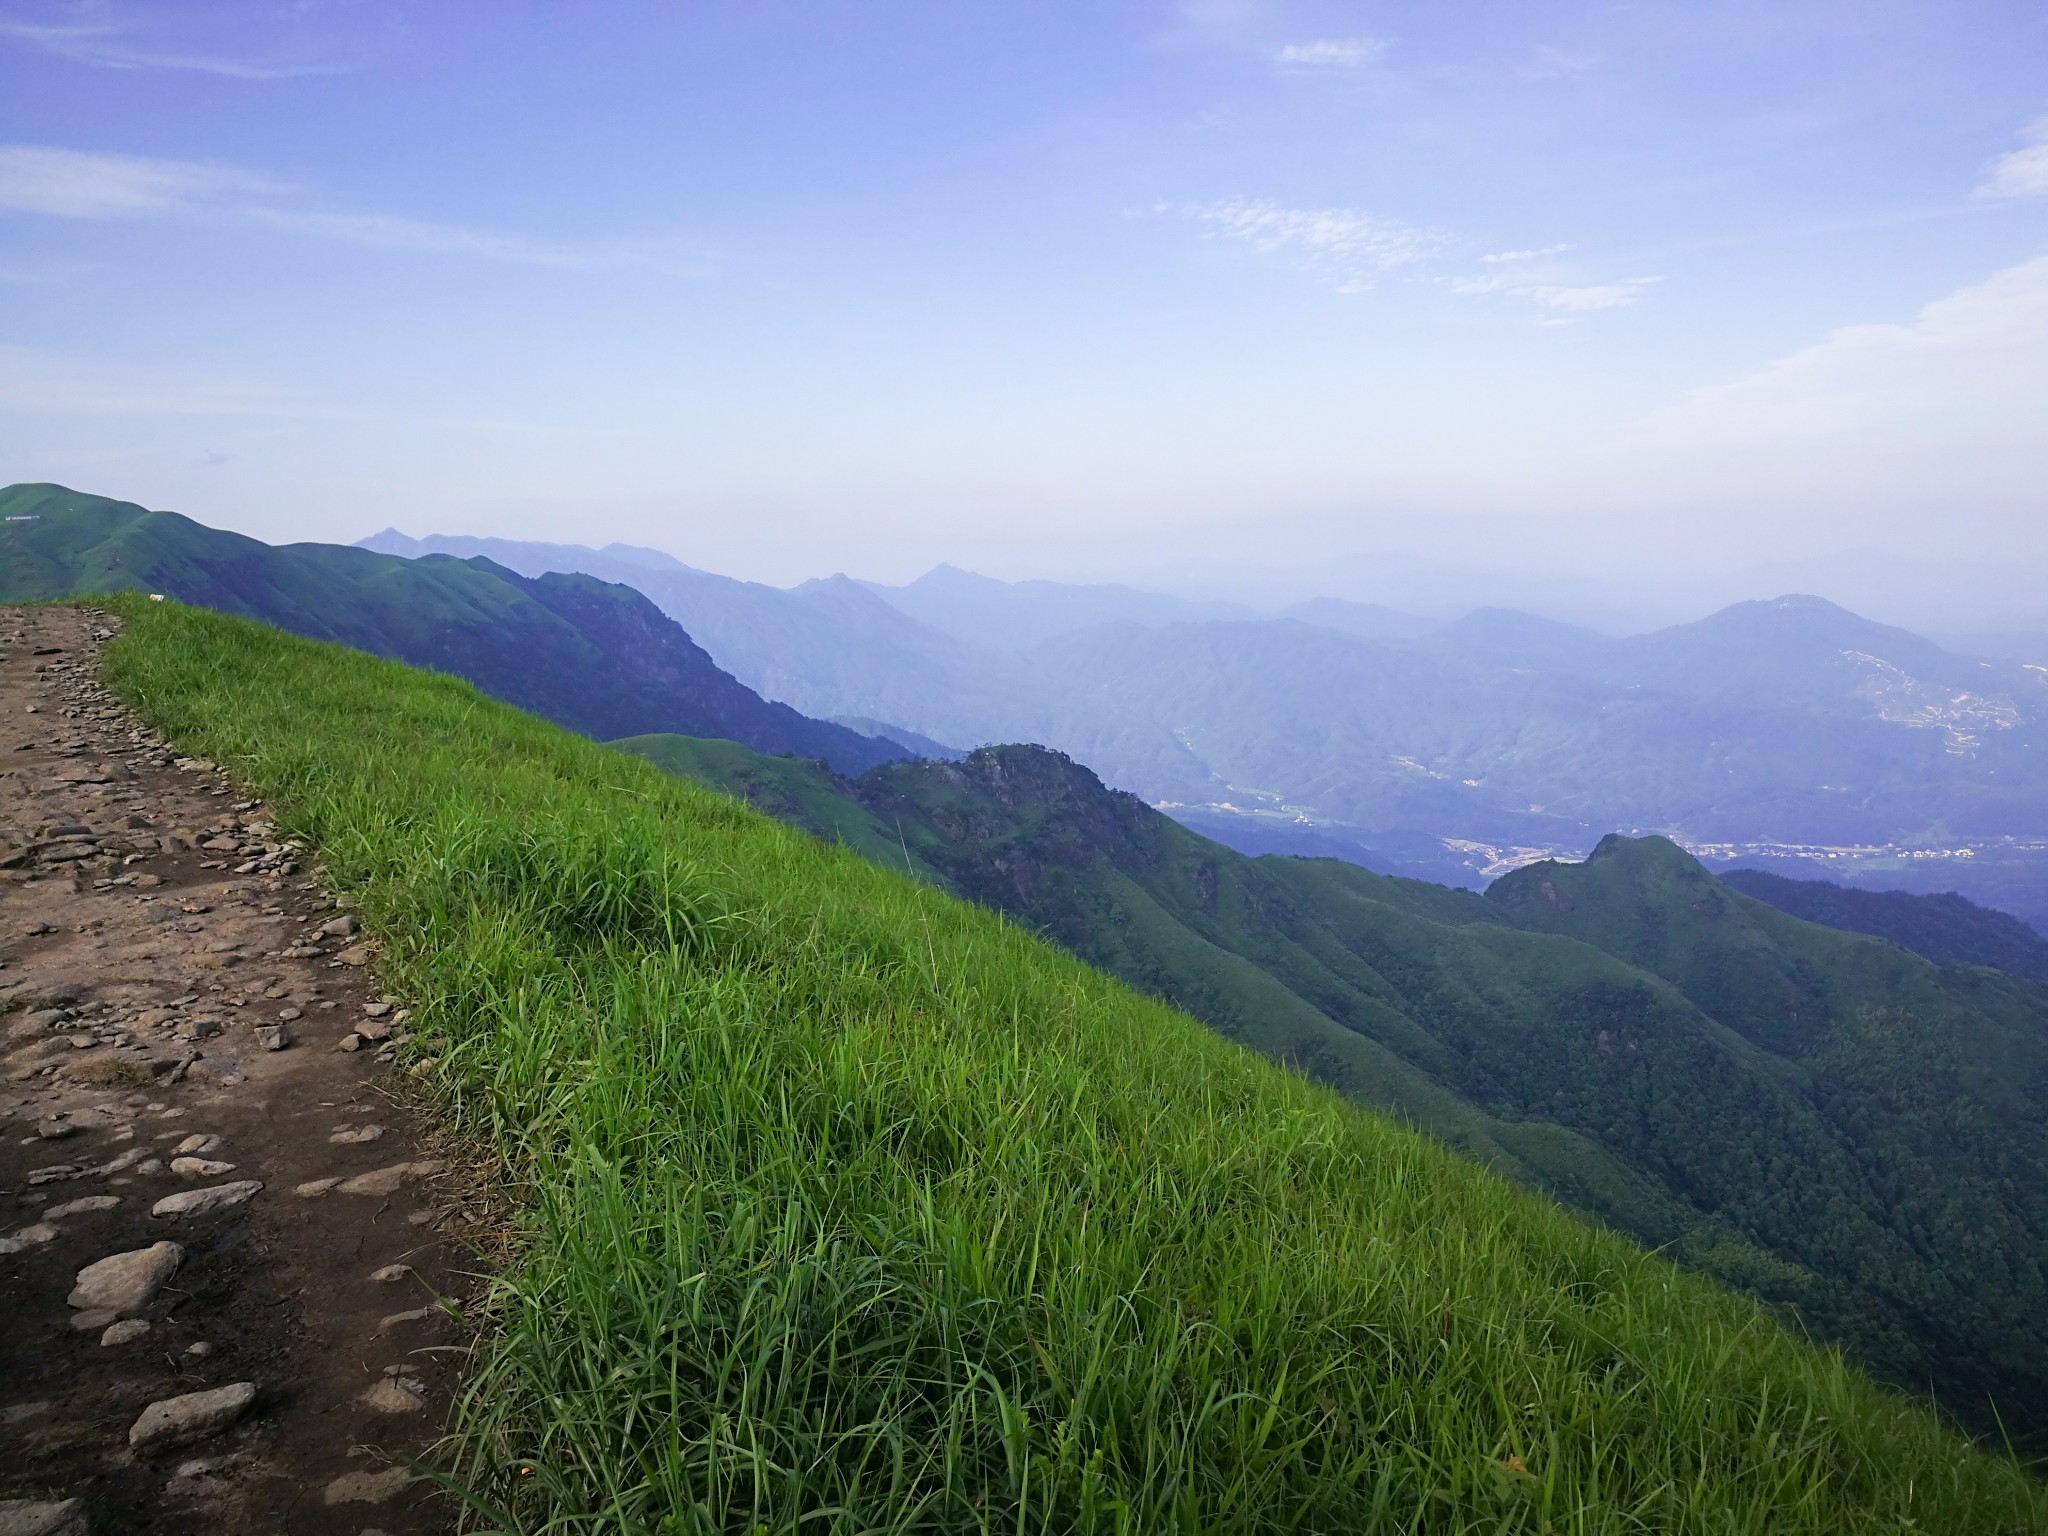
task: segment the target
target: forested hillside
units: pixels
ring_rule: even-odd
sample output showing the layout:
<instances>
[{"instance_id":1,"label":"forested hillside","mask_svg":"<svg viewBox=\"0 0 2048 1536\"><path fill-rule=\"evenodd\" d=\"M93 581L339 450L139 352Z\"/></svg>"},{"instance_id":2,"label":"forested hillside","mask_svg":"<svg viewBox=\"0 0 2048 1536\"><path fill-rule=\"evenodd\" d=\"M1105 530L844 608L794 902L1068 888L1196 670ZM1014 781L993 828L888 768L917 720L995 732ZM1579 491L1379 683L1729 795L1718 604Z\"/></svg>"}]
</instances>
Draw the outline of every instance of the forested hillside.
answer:
<instances>
[{"instance_id":1,"label":"forested hillside","mask_svg":"<svg viewBox=\"0 0 2048 1536\"><path fill-rule=\"evenodd\" d=\"M1061 756L1034 748L982 749L962 764L892 763L851 782L720 746L658 739L619 744L885 864L908 869L1051 936L1079 955L1363 1103L1397 1112L1461 1148L1779 1305L1895 1382L1927 1389L1976 1427L2033 1438L2048 1430L2048 1293L2039 1262L2048 1222L2048 987L1984 972L1950 972L1883 943L1796 921L1726 889L1668 841L1610 839L1586 866L1543 865L1498 883L1486 897L1322 860L1244 857L1193 834Z\"/></svg>"}]
</instances>

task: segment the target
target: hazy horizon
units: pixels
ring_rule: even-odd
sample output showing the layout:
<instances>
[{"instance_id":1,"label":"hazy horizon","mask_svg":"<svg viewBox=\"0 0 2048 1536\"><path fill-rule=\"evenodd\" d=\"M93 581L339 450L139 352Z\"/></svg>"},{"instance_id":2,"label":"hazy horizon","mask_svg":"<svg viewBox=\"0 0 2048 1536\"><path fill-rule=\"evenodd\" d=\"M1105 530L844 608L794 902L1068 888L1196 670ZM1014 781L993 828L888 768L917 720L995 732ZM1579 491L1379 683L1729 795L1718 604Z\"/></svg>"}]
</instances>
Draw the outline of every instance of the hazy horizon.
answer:
<instances>
[{"instance_id":1,"label":"hazy horizon","mask_svg":"<svg viewBox=\"0 0 2048 1536\"><path fill-rule=\"evenodd\" d=\"M1001 577L1101 581L1277 602L1320 594L1439 610L1460 598L1635 623L1803 589L1891 621L1950 631L2048 626L2048 76L2048 12L2003 0L1956 5L1472 6L1199 0L1100 7L613 9L571 17L539 6L4 1L0 37L11 88L0 108L0 477L64 482L275 540L352 540L380 528L662 548L703 569L784 585L836 571L898 583L942 561Z\"/></svg>"}]
</instances>

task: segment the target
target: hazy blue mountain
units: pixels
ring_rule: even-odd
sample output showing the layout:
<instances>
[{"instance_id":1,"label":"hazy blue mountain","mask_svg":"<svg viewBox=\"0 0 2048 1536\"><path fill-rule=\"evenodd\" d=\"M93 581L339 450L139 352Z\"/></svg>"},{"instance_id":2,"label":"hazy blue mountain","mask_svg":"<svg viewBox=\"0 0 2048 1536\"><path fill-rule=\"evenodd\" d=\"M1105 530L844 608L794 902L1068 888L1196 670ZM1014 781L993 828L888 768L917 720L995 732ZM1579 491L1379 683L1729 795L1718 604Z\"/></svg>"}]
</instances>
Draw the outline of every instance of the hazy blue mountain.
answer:
<instances>
[{"instance_id":1,"label":"hazy blue mountain","mask_svg":"<svg viewBox=\"0 0 2048 1536\"><path fill-rule=\"evenodd\" d=\"M1691 839L1839 844L2027 834L2048 826L2048 674L1954 657L1918 637L1866 622L1813 598L1745 605L1679 630L1586 645L1587 662L1525 669L1423 643L1372 642L1286 621L1081 631L1038 648L1026 658L1068 681L1067 710L1043 738L1153 801L1174 799L1197 765L1223 784L1371 832L1405 826L1453 837L1570 846L1600 824L1671 832ZM1163 729L1186 749L1172 784L1119 753L1103 722L1124 739Z\"/></svg>"},{"instance_id":2,"label":"hazy blue mountain","mask_svg":"<svg viewBox=\"0 0 2048 1536\"><path fill-rule=\"evenodd\" d=\"M2048 665L2048 631L1979 631L1933 636L1947 649L1961 656Z\"/></svg>"},{"instance_id":3,"label":"hazy blue mountain","mask_svg":"<svg viewBox=\"0 0 2048 1536\"><path fill-rule=\"evenodd\" d=\"M722 668L764 695L821 718L854 717L879 722L959 748L1008 734L1029 734L1044 721L1039 680L1009 659L917 621L862 584L840 575L784 589L703 572L658 553L614 544L599 551L578 546L432 535L415 539L388 529L362 544L397 553L480 552L519 572L577 571L632 584L694 636Z\"/></svg>"},{"instance_id":4,"label":"hazy blue mountain","mask_svg":"<svg viewBox=\"0 0 2048 1536\"><path fill-rule=\"evenodd\" d=\"M957 761L969 755L966 750L952 747L887 722L859 716L841 716L833 722L872 738L895 743L914 756L927 759Z\"/></svg>"},{"instance_id":5,"label":"hazy blue mountain","mask_svg":"<svg viewBox=\"0 0 2048 1536\"><path fill-rule=\"evenodd\" d=\"M1426 647L1473 662L1515 669L1560 671L1597 674L1615 641L1597 631L1506 608L1484 606L1421 638Z\"/></svg>"},{"instance_id":6,"label":"hazy blue mountain","mask_svg":"<svg viewBox=\"0 0 2048 1536\"><path fill-rule=\"evenodd\" d=\"M1280 619L1123 588L999 582L943 566L903 588L832 578L787 591L706 575L644 551L462 543L529 570L567 565L638 585L743 683L816 717L867 719L956 749L994 740L1040 741L1225 840L1319 837L1370 866L1469 883L1540 851L1584 850L1608 827L1670 833L1722 863L1823 846L1866 849L1829 874L1920 889L1933 880L2030 917L2048 910L2048 848L2025 845L2048 825L2048 671L1952 654L1926 639L1806 596L1738 604L1697 622L1623 639L1497 607L1418 634L1369 606L1328 602ZM1971 857L1936 867L1915 854L1957 849L1972 839Z\"/></svg>"},{"instance_id":7,"label":"hazy blue mountain","mask_svg":"<svg viewBox=\"0 0 2048 1536\"><path fill-rule=\"evenodd\" d=\"M1415 639L1442 628L1441 622L1381 605L1324 597L1296 603L1285 609L1279 616L1369 639Z\"/></svg>"},{"instance_id":8,"label":"hazy blue mountain","mask_svg":"<svg viewBox=\"0 0 2048 1536\"><path fill-rule=\"evenodd\" d=\"M1022 650L1073 631L1124 623L1153 627L1171 623L1263 617L1255 610L1228 602L1205 602L1117 585L1091 585L1036 581L1005 582L942 564L910 584L899 586L864 583L875 594L905 614L968 643L1006 651Z\"/></svg>"},{"instance_id":9,"label":"hazy blue mountain","mask_svg":"<svg viewBox=\"0 0 2048 1536\"><path fill-rule=\"evenodd\" d=\"M1726 885L1802 920L1886 939L1936 963L1986 966L2048 982L2048 938L2015 916L1979 905L1954 892L1925 894L1851 889L1832 882L1790 879L1767 871L1740 867L1721 871L1718 878Z\"/></svg>"}]
</instances>

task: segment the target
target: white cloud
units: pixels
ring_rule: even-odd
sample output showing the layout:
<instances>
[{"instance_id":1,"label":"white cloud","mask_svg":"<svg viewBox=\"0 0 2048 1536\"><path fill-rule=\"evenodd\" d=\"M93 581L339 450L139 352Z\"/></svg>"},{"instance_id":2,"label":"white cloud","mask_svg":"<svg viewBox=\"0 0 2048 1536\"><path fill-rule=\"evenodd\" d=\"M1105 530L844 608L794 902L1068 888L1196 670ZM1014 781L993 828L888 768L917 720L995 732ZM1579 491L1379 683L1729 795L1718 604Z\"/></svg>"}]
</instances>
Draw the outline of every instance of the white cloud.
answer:
<instances>
[{"instance_id":1,"label":"white cloud","mask_svg":"<svg viewBox=\"0 0 2048 1536\"><path fill-rule=\"evenodd\" d=\"M1601 284L1583 285L1534 281L1519 276L1489 275L1478 277L1452 277L1445 284L1452 292L1467 296L1500 295L1524 299L1554 311L1575 314L1630 306L1637 302L1647 288L1663 280L1659 276L1645 276ZM1508 253L1506 259L1537 255L1542 253Z\"/></svg>"},{"instance_id":2,"label":"white cloud","mask_svg":"<svg viewBox=\"0 0 2048 1536\"><path fill-rule=\"evenodd\" d=\"M1483 255L1478 260L1487 263L1517 263L1531 261L1567 252L1574 248L1568 243L1560 243L1545 248L1513 250Z\"/></svg>"},{"instance_id":3,"label":"white cloud","mask_svg":"<svg viewBox=\"0 0 2048 1536\"><path fill-rule=\"evenodd\" d=\"M0 146L0 210L87 219L204 215L347 244L573 270L642 267L683 275L704 275L703 258L683 242L669 240L558 243L460 225L380 214L327 210L291 205L289 188L251 172L223 165L20 145Z\"/></svg>"},{"instance_id":4,"label":"white cloud","mask_svg":"<svg viewBox=\"0 0 2048 1536\"><path fill-rule=\"evenodd\" d=\"M553 243L464 226L385 215L251 207L242 210L243 217L268 227L346 243L385 249L477 258L497 262L574 270L592 270L633 266L655 267L685 275L704 275L705 265L683 241Z\"/></svg>"},{"instance_id":5,"label":"white cloud","mask_svg":"<svg viewBox=\"0 0 2048 1536\"><path fill-rule=\"evenodd\" d=\"M2016 198L2048 195L2048 119L2041 119L2030 125L2028 132L2030 143L1999 158L1989 169L1988 179L1975 190L1976 197Z\"/></svg>"},{"instance_id":6,"label":"white cloud","mask_svg":"<svg viewBox=\"0 0 2048 1536\"><path fill-rule=\"evenodd\" d=\"M2022 428L2036 456L2048 461L2048 432L2042 431L2040 402L2048 398L2048 255L2015 266L1926 305L1911 322L1850 325L1742 380L1700 391L1658 419L1665 430L1698 436L1770 439L1868 438L1873 444L1898 436L1924 445L1939 435Z\"/></svg>"},{"instance_id":7,"label":"white cloud","mask_svg":"<svg viewBox=\"0 0 2048 1536\"><path fill-rule=\"evenodd\" d=\"M1287 65L1321 68L1357 68L1376 61L1386 53L1390 45L1386 39L1363 36L1341 39L1326 39L1284 46L1276 54L1277 62Z\"/></svg>"},{"instance_id":8,"label":"white cloud","mask_svg":"<svg viewBox=\"0 0 2048 1536\"><path fill-rule=\"evenodd\" d=\"M1421 260L1446 243L1440 233L1351 209L1297 209L1264 200L1234 200L1182 207L1181 213L1205 226L1207 237L1240 241L1259 252L1285 255L1302 269L1346 292L1363 291L1379 273Z\"/></svg>"},{"instance_id":9,"label":"white cloud","mask_svg":"<svg viewBox=\"0 0 2048 1536\"><path fill-rule=\"evenodd\" d=\"M111 22L76 25L43 25L14 21L0 21L0 35L41 49L75 63L116 70L164 70L209 73L237 79L264 80L341 72L342 66L302 59L260 58L163 48L140 41L132 23Z\"/></svg>"},{"instance_id":10,"label":"white cloud","mask_svg":"<svg viewBox=\"0 0 2048 1536\"><path fill-rule=\"evenodd\" d=\"M2048 452L2040 402L2048 399L2048 255L2004 270L1926 305L1908 321L1850 325L1742 379L1700 390L1615 437L1607 463L1581 500L1622 492L1639 506L1661 499L1710 510L1713 528L1741 521L1766 541L1788 527L1833 526L1842 545L1898 538L1951 551L1969 542L1986 551L2041 546Z\"/></svg>"},{"instance_id":11,"label":"white cloud","mask_svg":"<svg viewBox=\"0 0 2048 1536\"><path fill-rule=\"evenodd\" d=\"M169 213L239 194L265 193L277 190L272 184L240 170L218 165L22 145L0 146L0 209L74 218L144 217Z\"/></svg>"}]
</instances>

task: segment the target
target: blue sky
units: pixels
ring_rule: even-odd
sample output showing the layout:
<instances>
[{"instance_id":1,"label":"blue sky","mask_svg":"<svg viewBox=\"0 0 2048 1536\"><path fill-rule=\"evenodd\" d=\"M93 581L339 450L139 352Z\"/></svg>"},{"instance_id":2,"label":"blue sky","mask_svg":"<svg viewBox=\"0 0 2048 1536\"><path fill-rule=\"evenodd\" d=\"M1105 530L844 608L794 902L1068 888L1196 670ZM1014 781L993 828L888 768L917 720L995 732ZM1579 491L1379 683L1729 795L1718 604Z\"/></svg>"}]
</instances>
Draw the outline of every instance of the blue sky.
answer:
<instances>
[{"instance_id":1,"label":"blue sky","mask_svg":"<svg viewBox=\"0 0 2048 1536\"><path fill-rule=\"evenodd\" d=\"M1362 587L1407 561L1650 582L1856 548L2033 570L2048 541L2048 12L2037 3L1425 4L1190 3L759 4L0 4L0 477L57 479L274 538L354 538L377 527L652 543L707 567L784 582L837 569L901 579L941 559L1005 574Z\"/></svg>"}]
</instances>

